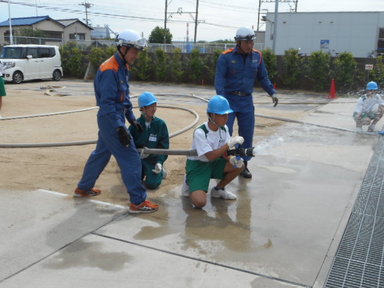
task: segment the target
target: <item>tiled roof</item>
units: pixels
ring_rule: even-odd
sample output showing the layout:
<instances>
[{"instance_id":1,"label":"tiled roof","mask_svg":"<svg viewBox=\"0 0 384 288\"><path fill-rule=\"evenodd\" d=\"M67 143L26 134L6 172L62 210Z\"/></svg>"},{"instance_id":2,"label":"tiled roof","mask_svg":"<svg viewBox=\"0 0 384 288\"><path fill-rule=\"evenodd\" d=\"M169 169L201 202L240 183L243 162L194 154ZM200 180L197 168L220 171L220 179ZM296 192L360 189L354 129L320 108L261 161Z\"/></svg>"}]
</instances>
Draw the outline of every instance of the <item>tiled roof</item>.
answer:
<instances>
[{"instance_id":1,"label":"tiled roof","mask_svg":"<svg viewBox=\"0 0 384 288\"><path fill-rule=\"evenodd\" d=\"M27 17L15 18L11 18L11 22L12 26L29 26L40 22L46 20L51 20L56 21L47 16L37 16L33 17ZM0 27L5 26L9 26L9 19L5 20L7 21L0 22Z\"/></svg>"}]
</instances>

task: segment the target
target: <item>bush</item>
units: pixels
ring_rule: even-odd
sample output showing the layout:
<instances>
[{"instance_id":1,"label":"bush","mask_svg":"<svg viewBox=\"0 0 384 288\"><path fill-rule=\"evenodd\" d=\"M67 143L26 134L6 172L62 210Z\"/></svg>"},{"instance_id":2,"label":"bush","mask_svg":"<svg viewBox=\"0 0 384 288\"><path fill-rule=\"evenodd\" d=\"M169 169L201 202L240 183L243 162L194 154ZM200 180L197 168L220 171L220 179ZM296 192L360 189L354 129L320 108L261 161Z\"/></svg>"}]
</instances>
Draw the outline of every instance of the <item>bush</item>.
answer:
<instances>
[{"instance_id":1,"label":"bush","mask_svg":"<svg viewBox=\"0 0 384 288\"><path fill-rule=\"evenodd\" d=\"M339 54L337 58L334 59L333 64L332 75L336 82L337 87L341 92L346 92L352 89L355 82L357 69L357 63L354 59L352 53L344 52Z\"/></svg>"},{"instance_id":2,"label":"bush","mask_svg":"<svg viewBox=\"0 0 384 288\"><path fill-rule=\"evenodd\" d=\"M299 50L297 49L290 49L286 51L285 52L283 59L283 64L282 75L281 80L283 84L284 85L289 88L298 88L302 85L300 85L300 81L302 77L302 63L301 58L299 54Z\"/></svg>"},{"instance_id":3,"label":"bush","mask_svg":"<svg viewBox=\"0 0 384 288\"><path fill-rule=\"evenodd\" d=\"M166 53L165 55L165 51L159 48L155 51L156 57L156 65L155 63L156 71L156 80L159 81L165 81L168 75L167 74L168 55Z\"/></svg>"},{"instance_id":4,"label":"bush","mask_svg":"<svg viewBox=\"0 0 384 288\"><path fill-rule=\"evenodd\" d=\"M115 47L101 47L103 48L97 47L92 47L89 54L88 58L94 67L99 67L104 61L108 59L114 54L116 50Z\"/></svg>"},{"instance_id":5,"label":"bush","mask_svg":"<svg viewBox=\"0 0 384 288\"><path fill-rule=\"evenodd\" d=\"M308 77L312 82L315 91L324 91L329 88L330 82L330 55L325 53L321 51L317 51L312 53L309 58L308 67Z\"/></svg>"},{"instance_id":6,"label":"bush","mask_svg":"<svg viewBox=\"0 0 384 288\"><path fill-rule=\"evenodd\" d=\"M374 69L370 71L369 76L369 81L374 81L378 83L380 89L383 89L384 87L384 57L383 55L376 57L376 62L374 66Z\"/></svg>"},{"instance_id":7,"label":"bush","mask_svg":"<svg viewBox=\"0 0 384 288\"><path fill-rule=\"evenodd\" d=\"M171 56L170 58L169 56L170 62L170 74L170 81L177 82L181 82L181 81L183 77L183 70L181 58L181 50L180 48L176 48Z\"/></svg>"},{"instance_id":8,"label":"bush","mask_svg":"<svg viewBox=\"0 0 384 288\"><path fill-rule=\"evenodd\" d=\"M198 49L193 49L190 55L189 64L188 78L194 83L196 84L200 84L200 82L202 79L202 75L204 67L204 64L202 58Z\"/></svg>"},{"instance_id":9,"label":"bush","mask_svg":"<svg viewBox=\"0 0 384 288\"><path fill-rule=\"evenodd\" d=\"M277 58L275 54L272 49L267 49L262 51L263 55L263 60L267 69L269 77L270 78L272 83L276 82L277 70Z\"/></svg>"},{"instance_id":10,"label":"bush","mask_svg":"<svg viewBox=\"0 0 384 288\"><path fill-rule=\"evenodd\" d=\"M60 50L62 61L63 72L65 76L66 75L74 77L83 78L86 71L87 64L87 60L85 55L81 48L74 42L69 42L61 47Z\"/></svg>"},{"instance_id":11,"label":"bush","mask_svg":"<svg viewBox=\"0 0 384 288\"><path fill-rule=\"evenodd\" d=\"M134 65L132 71L133 76L138 80L146 81L154 79L154 75L153 70L154 72L153 60L150 56L147 49L144 49L139 55L139 56Z\"/></svg>"}]
</instances>

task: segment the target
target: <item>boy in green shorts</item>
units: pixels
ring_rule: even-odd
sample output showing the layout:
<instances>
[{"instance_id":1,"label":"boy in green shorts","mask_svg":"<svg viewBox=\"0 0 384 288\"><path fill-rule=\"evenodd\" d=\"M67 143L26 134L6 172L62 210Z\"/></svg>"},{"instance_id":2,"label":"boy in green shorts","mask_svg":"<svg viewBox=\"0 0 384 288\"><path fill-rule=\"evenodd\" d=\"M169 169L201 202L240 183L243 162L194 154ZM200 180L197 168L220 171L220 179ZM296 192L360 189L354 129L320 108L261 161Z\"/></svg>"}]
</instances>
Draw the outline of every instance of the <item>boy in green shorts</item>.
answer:
<instances>
[{"instance_id":1,"label":"boy in green shorts","mask_svg":"<svg viewBox=\"0 0 384 288\"><path fill-rule=\"evenodd\" d=\"M229 200L237 200L236 195L231 192L226 190L225 187L244 170L243 159L234 156L228 157L227 150L232 149L237 144L242 144L244 141L243 137L239 136L230 137L226 123L228 119L228 114L233 112L229 105L227 99L222 96L216 95L209 100L207 111L208 117L208 121L197 128L194 133L193 138L192 148L197 151L198 156L188 156L186 164L186 175L182 190L182 195L190 198L193 205L197 208L201 208L206 205L208 188L210 179L219 179L217 185L211 189L211 197Z\"/></svg>"}]
</instances>

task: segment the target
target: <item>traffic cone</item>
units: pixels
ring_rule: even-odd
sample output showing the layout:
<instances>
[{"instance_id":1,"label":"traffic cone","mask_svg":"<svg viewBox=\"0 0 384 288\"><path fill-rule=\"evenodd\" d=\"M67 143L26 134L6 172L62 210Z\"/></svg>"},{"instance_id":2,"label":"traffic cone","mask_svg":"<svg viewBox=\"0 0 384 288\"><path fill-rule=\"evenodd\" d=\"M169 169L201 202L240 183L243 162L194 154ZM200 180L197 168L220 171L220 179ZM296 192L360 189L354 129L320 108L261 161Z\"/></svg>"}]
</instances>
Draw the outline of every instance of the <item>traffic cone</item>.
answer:
<instances>
[{"instance_id":1,"label":"traffic cone","mask_svg":"<svg viewBox=\"0 0 384 288\"><path fill-rule=\"evenodd\" d=\"M331 81L331 85L329 94L328 98L330 99L334 99L337 98L336 93L335 81L333 78Z\"/></svg>"}]
</instances>

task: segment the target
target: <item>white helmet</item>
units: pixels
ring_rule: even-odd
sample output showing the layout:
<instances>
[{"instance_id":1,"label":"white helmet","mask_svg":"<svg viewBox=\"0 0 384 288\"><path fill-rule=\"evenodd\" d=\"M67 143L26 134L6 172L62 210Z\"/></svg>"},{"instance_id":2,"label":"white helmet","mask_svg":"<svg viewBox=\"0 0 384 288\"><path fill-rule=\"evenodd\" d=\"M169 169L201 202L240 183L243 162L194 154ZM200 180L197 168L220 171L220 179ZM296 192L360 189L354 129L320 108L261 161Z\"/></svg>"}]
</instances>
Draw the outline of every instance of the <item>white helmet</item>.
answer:
<instances>
[{"instance_id":1,"label":"white helmet","mask_svg":"<svg viewBox=\"0 0 384 288\"><path fill-rule=\"evenodd\" d=\"M128 47L133 47L142 50L146 47L147 47L147 43L146 39L142 38L141 37L138 33L132 30L125 30L117 36L117 47L125 46Z\"/></svg>"},{"instance_id":2,"label":"white helmet","mask_svg":"<svg viewBox=\"0 0 384 288\"><path fill-rule=\"evenodd\" d=\"M245 40L253 40L255 39L255 35L254 30L248 27L241 27L237 30L236 35L234 38L236 41Z\"/></svg>"}]
</instances>

